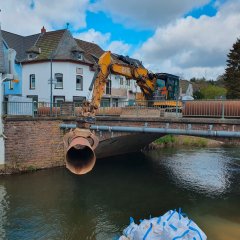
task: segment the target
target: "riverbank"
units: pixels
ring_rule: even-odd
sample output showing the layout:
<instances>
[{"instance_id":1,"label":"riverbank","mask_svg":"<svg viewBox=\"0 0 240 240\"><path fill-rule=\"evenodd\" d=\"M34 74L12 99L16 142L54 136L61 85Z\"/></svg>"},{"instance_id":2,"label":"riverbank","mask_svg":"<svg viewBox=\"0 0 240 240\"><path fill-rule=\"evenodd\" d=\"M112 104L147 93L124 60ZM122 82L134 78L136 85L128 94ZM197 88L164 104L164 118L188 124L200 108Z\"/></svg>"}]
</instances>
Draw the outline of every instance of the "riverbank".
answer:
<instances>
[{"instance_id":1,"label":"riverbank","mask_svg":"<svg viewBox=\"0 0 240 240\"><path fill-rule=\"evenodd\" d=\"M156 140L147 147L147 150L160 149L158 148L175 147L180 146L189 147L219 147L225 144L224 142L215 140L198 137L189 136L185 136L179 135L180 136L172 135L167 135L163 137Z\"/></svg>"}]
</instances>

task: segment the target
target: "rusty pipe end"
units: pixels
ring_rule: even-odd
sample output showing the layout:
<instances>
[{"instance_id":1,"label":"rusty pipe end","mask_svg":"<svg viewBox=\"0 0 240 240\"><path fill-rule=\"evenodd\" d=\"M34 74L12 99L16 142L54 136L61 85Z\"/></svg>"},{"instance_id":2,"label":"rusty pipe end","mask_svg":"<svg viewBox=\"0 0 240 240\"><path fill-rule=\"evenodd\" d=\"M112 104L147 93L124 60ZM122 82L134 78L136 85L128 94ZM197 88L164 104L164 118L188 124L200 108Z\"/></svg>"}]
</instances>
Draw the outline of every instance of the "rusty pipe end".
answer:
<instances>
[{"instance_id":1,"label":"rusty pipe end","mask_svg":"<svg viewBox=\"0 0 240 240\"><path fill-rule=\"evenodd\" d=\"M86 138L82 137L75 137L70 143L67 149L66 150L66 167L73 173L79 175L85 174L92 170L94 166L96 161L96 157L94 151L89 142Z\"/></svg>"}]
</instances>

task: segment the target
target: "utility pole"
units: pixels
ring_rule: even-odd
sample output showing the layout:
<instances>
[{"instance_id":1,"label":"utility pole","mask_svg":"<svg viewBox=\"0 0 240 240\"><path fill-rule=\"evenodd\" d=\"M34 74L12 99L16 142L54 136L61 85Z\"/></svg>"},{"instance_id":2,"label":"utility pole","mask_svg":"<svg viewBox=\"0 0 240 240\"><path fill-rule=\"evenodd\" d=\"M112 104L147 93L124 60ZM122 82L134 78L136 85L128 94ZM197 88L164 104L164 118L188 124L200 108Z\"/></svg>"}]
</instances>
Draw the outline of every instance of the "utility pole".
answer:
<instances>
[{"instance_id":1,"label":"utility pole","mask_svg":"<svg viewBox=\"0 0 240 240\"><path fill-rule=\"evenodd\" d=\"M52 117L53 102L53 80L52 71L53 55L53 50L50 56L50 114Z\"/></svg>"},{"instance_id":2,"label":"utility pole","mask_svg":"<svg viewBox=\"0 0 240 240\"><path fill-rule=\"evenodd\" d=\"M51 55L50 70L50 115L52 115L52 106L53 102L52 95L52 79L53 81L52 76L52 55Z\"/></svg>"}]
</instances>

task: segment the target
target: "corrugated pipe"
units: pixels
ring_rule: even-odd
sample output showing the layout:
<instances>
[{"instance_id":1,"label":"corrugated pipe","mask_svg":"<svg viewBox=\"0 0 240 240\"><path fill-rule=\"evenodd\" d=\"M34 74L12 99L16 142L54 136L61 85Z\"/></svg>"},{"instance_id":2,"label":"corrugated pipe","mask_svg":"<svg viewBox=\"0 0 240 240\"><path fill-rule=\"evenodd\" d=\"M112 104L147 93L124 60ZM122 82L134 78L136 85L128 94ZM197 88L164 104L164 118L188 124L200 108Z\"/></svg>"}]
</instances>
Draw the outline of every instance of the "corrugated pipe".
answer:
<instances>
[{"instance_id":1,"label":"corrugated pipe","mask_svg":"<svg viewBox=\"0 0 240 240\"><path fill-rule=\"evenodd\" d=\"M77 128L73 130L75 131L71 131L65 134L64 136L65 156L66 166L72 173L80 175L85 174L92 170L95 164L96 160L96 158L94 150L97 146L99 141L98 140L98 139L95 135L91 133L89 129L79 129Z\"/></svg>"},{"instance_id":2,"label":"corrugated pipe","mask_svg":"<svg viewBox=\"0 0 240 240\"><path fill-rule=\"evenodd\" d=\"M117 126L103 126L91 125L90 129L93 130L101 131L118 132L125 132L146 133L155 133L164 134L185 135L197 136L208 137L219 137L236 138L240 138L240 132L226 131L221 131L205 130L201 130L181 129L161 128L138 127ZM67 129L76 128L76 124L61 124L60 127L61 128Z\"/></svg>"}]
</instances>

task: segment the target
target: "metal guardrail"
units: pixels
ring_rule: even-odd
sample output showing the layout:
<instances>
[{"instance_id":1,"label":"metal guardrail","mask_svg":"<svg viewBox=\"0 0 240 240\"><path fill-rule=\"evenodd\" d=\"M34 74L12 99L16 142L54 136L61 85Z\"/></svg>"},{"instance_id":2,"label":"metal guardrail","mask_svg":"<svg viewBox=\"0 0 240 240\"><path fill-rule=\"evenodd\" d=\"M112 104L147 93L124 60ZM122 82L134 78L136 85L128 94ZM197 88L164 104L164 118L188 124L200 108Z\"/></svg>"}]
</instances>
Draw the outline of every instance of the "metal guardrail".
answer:
<instances>
[{"instance_id":1,"label":"metal guardrail","mask_svg":"<svg viewBox=\"0 0 240 240\"><path fill-rule=\"evenodd\" d=\"M240 118L240 100L199 100L195 101L187 101L183 103L182 112L182 116L184 117L188 117L217 118Z\"/></svg>"},{"instance_id":2,"label":"metal guardrail","mask_svg":"<svg viewBox=\"0 0 240 240\"><path fill-rule=\"evenodd\" d=\"M102 101L101 107L97 110L96 114L103 116L139 117L190 117L223 118L240 118L240 100L214 100L180 101L171 101L173 100L166 101L162 100L154 101L138 101L131 100L127 101L119 101L110 103L109 101ZM55 103L51 105L49 102L3 102L3 114L6 116L19 116L44 117L73 116L80 116L82 111L82 103L71 102Z\"/></svg>"}]
</instances>

